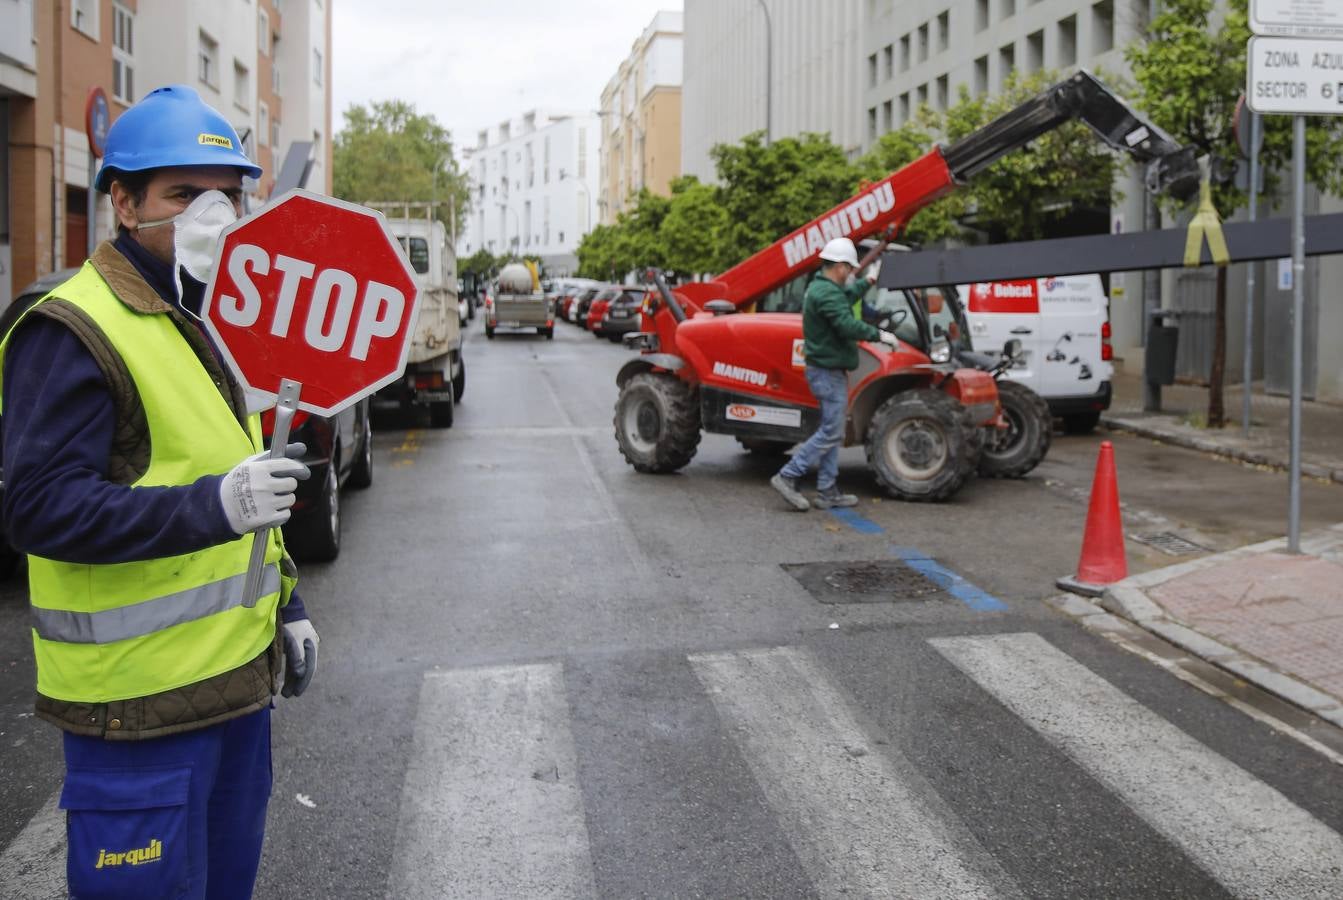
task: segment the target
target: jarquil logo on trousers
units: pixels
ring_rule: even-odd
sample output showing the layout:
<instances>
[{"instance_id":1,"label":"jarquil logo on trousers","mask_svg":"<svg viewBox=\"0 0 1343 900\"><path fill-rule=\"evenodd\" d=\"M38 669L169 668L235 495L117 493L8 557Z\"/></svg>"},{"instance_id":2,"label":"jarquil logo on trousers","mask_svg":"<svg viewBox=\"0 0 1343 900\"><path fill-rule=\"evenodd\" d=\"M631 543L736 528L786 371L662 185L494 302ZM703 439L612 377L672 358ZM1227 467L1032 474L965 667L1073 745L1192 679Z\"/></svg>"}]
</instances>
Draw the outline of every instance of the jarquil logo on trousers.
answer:
<instances>
[{"instance_id":1,"label":"jarquil logo on trousers","mask_svg":"<svg viewBox=\"0 0 1343 900\"><path fill-rule=\"evenodd\" d=\"M101 850L95 868L100 869L110 866L135 865L160 861L162 857L162 842L154 838L147 847L118 853Z\"/></svg>"}]
</instances>

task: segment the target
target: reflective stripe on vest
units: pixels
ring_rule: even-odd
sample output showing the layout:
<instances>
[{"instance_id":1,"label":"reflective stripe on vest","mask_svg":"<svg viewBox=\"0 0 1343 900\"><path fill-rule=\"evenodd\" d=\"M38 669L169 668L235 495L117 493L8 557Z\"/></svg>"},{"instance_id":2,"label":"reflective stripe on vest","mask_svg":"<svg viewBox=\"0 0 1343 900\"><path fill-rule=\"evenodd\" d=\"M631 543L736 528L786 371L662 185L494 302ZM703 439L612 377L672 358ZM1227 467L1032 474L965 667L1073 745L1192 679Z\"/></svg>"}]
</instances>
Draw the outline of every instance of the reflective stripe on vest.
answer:
<instances>
[{"instance_id":1,"label":"reflective stripe on vest","mask_svg":"<svg viewBox=\"0 0 1343 900\"><path fill-rule=\"evenodd\" d=\"M148 635L183 623L197 620L241 605L243 583L246 577L244 573L216 582L124 607L89 613L31 607L33 626L42 640L80 644L105 644ZM279 592L281 584L279 567L271 564L262 571L262 595Z\"/></svg>"},{"instance_id":2,"label":"reflective stripe on vest","mask_svg":"<svg viewBox=\"0 0 1343 900\"><path fill-rule=\"evenodd\" d=\"M283 555L278 529L267 529L265 561L270 569L262 596L253 608L241 605L241 586L256 535L249 535L175 556L110 564L87 564L30 556L28 568L38 693L51 699L82 703L97 703L150 696L194 684L249 664L274 641L278 606L293 582L275 570ZM220 476L262 447L258 416L251 416L243 424L186 337L187 323L166 312L138 312L118 298L91 262L39 303L59 299L80 309L124 363L144 412L150 454L146 470L128 489L187 486L204 477ZM7 340L0 344L0 373ZM98 254L116 254L104 244ZM107 264L121 264L115 255Z\"/></svg>"}]
</instances>

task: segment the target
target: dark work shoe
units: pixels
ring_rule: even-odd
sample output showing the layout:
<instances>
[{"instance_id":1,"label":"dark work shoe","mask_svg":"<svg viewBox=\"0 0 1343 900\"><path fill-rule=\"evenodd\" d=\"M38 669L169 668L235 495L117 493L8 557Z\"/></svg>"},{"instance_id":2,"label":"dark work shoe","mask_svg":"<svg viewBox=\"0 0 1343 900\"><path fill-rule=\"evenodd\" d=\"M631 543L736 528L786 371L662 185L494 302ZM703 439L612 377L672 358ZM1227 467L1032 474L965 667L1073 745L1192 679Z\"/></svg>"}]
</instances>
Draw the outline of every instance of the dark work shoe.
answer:
<instances>
[{"instance_id":1,"label":"dark work shoe","mask_svg":"<svg viewBox=\"0 0 1343 900\"><path fill-rule=\"evenodd\" d=\"M819 492L813 504L819 509L846 508L856 506L860 500L854 495L840 492L837 488L833 487L827 490Z\"/></svg>"},{"instance_id":2,"label":"dark work shoe","mask_svg":"<svg viewBox=\"0 0 1343 900\"><path fill-rule=\"evenodd\" d=\"M770 485L795 509L799 511L806 511L810 509L811 504L803 494L797 488L796 480L786 477L779 473L771 478Z\"/></svg>"}]
</instances>

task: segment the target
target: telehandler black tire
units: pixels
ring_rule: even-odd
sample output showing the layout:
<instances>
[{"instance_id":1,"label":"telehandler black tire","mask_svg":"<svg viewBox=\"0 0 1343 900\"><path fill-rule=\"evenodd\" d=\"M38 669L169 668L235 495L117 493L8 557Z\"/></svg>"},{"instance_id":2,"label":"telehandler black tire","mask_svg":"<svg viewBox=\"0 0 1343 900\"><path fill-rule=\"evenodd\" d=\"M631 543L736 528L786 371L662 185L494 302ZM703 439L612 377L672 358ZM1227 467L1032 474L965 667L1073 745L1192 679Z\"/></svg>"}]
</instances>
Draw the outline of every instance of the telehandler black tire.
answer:
<instances>
[{"instance_id":1,"label":"telehandler black tire","mask_svg":"<svg viewBox=\"0 0 1343 900\"><path fill-rule=\"evenodd\" d=\"M786 456L793 446L794 442L737 436L736 440L745 451L755 456L762 457L781 457Z\"/></svg>"},{"instance_id":2,"label":"telehandler black tire","mask_svg":"<svg viewBox=\"0 0 1343 900\"><path fill-rule=\"evenodd\" d=\"M866 435L865 446L868 462L879 482L892 496L909 501L942 501L954 495L973 471L969 431L973 428L965 408L949 395L934 389L923 388L898 393L881 405L873 416Z\"/></svg>"},{"instance_id":3,"label":"telehandler black tire","mask_svg":"<svg viewBox=\"0 0 1343 900\"><path fill-rule=\"evenodd\" d=\"M1047 453L1052 441L1052 416L1045 401L1029 387L1015 382L1003 380L997 384L1002 409L1009 426L1005 431L992 430L979 462L978 471L983 477L1020 478L1035 468Z\"/></svg>"},{"instance_id":4,"label":"telehandler black tire","mask_svg":"<svg viewBox=\"0 0 1343 900\"><path fill-rule=\"evenodd\" d=\"M621 455L639 472L659 474L673 472L685 466L694 456L701 438L701 425L698 391L673 375L660 373L642 372L631 377L621 390L616 403L613 424Z\"/></svg>"}]
</instances>

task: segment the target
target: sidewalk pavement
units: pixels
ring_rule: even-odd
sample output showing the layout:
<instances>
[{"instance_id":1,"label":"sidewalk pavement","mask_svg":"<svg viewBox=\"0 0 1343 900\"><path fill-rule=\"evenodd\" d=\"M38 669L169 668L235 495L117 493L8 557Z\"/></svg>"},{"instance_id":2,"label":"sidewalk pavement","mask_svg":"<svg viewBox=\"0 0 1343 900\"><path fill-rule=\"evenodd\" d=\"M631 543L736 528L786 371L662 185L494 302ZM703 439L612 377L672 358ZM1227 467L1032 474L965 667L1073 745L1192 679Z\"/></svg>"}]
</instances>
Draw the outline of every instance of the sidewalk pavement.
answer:
<instances>
[{"instance_id":1,"label":"sidewalk pavement","mask_svg":"<svg viewBox=\"0 0 1343 900\"><path fill-rule=\"evenodd\" d=\"M1285 539L1270 541L1133 576L1108 587L1100 606L1126 618L1182 648L1338 726L1343 727L1343 527L1342 523L1302 537L1300 555L1287 554Z\"/></svg>"},{"instance_id":2,"label":"sidewalk pavement","mask_svg":"<svg viewBox=\"0 0 1343 900\"><path fill-rule=\"evenodd\" d=\"M1259 385L1253 392L1250 436L1244 437L1241 426L1242 393L1239 384L1225 387L1224 401L1228 424L1224 429L1208 429L1200 424L1205 421L1208 389L1200 386L1178 385L1162 387L1162 413L1143 413L1143 383L1140 375L1116 373L1113 379L1114 396L1111 409L1102 415L1102 425L1156 440L1236 459L1247 463L1285 470L1289 467L1289 398L1265 394ZM1304 401L1302 405L1302 475L1343 484L1343 403Z\"/></svg>"}]
</instances>

